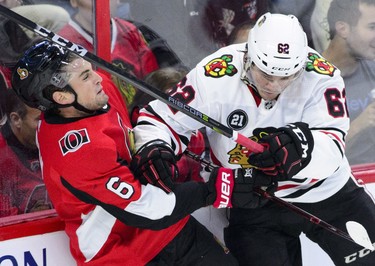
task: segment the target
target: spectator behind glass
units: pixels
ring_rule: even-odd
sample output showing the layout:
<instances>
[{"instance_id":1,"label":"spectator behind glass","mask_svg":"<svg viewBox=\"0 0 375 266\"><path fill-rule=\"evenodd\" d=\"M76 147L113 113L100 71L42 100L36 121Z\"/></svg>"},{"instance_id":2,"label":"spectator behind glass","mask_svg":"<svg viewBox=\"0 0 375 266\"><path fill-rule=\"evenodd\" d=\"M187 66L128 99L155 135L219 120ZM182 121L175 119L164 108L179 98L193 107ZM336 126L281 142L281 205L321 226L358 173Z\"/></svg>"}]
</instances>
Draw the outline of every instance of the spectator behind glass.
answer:
<instances>
[{"instance_id":1,"label":"spectator behind glass","mask_svg":"<svg viewBox=\"0 0 375 266\"><path fill-rule=\"evenodd\" d=\"M119 18L115 17L111 19L111 59L113 64L132 74L141 79L151 72L159 68L156 58L145 42L143 37L135 26L131 23ZM70 0L71 5L76 9L76 13L72 15L72 19L58 34L73 42L81 45L90 51L93 51L93 0ZM136 91L135 87L113 76L113 80L122 93L124 99L129 107L133 102ZM111 0L110 3L111 14L114 14L119 2L118 0Z\"/></svg>"},{"instance_id":2,"label":"spectator behind glass","mask_svg":"<svg viewBox=\"0 0 375 266\"><path fill-rule=\"evenodd\" d=\"M2 89L0 92L0 99L4 99L3 91L7 88L10 88L10 83L11 69L24 49L26 47L32 43L32 41L26 34L22 28L17 24L3 17L0 17L0 45L1 49L0 56L0 86ZM6 118L4 113L3 106L0 106L0 126L5 122Z\"/></svg>"},{"instance_id":3,"label":"spectator behind glass","mask_svg":"<svg viewBox=\"0 0 375 266\"><path fill-rule=\"evenodd\" d=\"M328 11L328 19L331 41L327 49L323 52L323 56L329 61L340 69L346 86L346 95L347 105L351 121L350 128L346 140L346 152L350 165L375 162L375 134L373 133L375 126L375 104L374 100L375 76L375 0L333 0Z\"/></svg>"},{"instance_id":4,"label":"spectator behind glass","mask_svg":"<svg viewBox=\"0 0 375 266\"><path fill-rule=\"evenodd\" d=\"M249 20L254 22L263 14L269 10L268 1L260 0L242 0L238 1L226 0L209 0L205 1L196 1L197 10L200 16L200 20L195 17L192 21L192 28L203 27L203 30L199 31L193 30L194 36L193 37L196 41L200 41L203 39L196 35L202 34L210 37L211 42L205 44L207 47L207 53L211 53L217 49L226 45L228 41L228 38L234 28L245 21ZM197 25L199 23L202 25Z\"/></svg>"},{"instance_id":5,"label":"spectator behind glass","mask_svg":"<svg viewBox=\"0 0 375 266\"><path fill-rule=\"evenodd\" d=\"M5 124L1 127L0 142L0 217L32 212L53 208L48 197L44 183L42 179L37 147L36 146L35 139L37 124L39 120L41 112L37 109L26 106L15 94L11 89L1 90L3 108L7 119Z\"/></svg>"},{"instance_id":6,"label":"spectator behind glass","mask_svg":"<svg viewBox=\"0 0 375 266\"><path fill-rule=\"evenodd\" d=\"M253 21L248 20L236 26L228 37L227 44L227 45L241 43L246 42L248 39L250 29L254 27L255 22Z\"/></svg>"},{"instance_id":7,"label":"spectator behind glass","mask_svg":"<svg viewBox=\"0 0 375 266\"><path fill-rule=\"evenodd\" d=\"M316 0L315 6L312 13L310 22L310 26L311 36L313 44L315 50L321 53L328 47L330 41L329 32L329 28L327 18L327 14L330 4L332 0Z\"/></svg>"},{"instance_id":8,"label":"spectator behind glass","mask_svg":"<svg viewBox=\"0 0 375 266\"><path fill-rule=\"evenodd\" d=\"M146 25L139 22L133 21L129 21L136 26L143 36L149 47L152 51L155 56L157 61L160 68L169 67L185 67L178 55L174 52L165 39L164 39L156 32Z\"/></svg>"},{"instance_id":9,"label":"spectator behind glass","mask_svg":"<svg viewBox=\"0 0 375 266\"><path fill-rule=\"evenodd\" d=\"M63 8L59 6L52 4L33 4L34 1L10 0L0 0L0 4L25 17L31 20L37 24L42 26L54 32L58 31L68 22L70 17L68 12ZM34 38L38 35L32 31L25 29L25 33L27 34L29 38ZM55 1L49 1L52 3Z\"/></svg>"},{"instance_id":10,"label":"spectator behind glass","mask_svg":"<svg viewBox=\"0 0 375 266\"><path fill-rule=\"evenodd\" d=\"M166 92L175 85L187 74L188 70L184 67L178 68L180 67L164 67L166 68L161 68L152 72L145 77L144 81L154 87ZM135 105L142 106L155 99L155 98L141 91L138 90Z\"/></svg>"}]
</instances>

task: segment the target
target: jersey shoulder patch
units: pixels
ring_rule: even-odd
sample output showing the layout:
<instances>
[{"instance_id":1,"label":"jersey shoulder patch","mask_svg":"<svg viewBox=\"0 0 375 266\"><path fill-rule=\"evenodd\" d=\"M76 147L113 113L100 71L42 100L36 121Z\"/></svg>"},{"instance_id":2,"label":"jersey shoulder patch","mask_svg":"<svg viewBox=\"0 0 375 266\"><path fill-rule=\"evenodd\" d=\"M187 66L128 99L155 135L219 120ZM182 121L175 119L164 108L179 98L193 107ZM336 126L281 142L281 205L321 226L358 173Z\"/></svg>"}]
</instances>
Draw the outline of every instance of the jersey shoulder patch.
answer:
<instances>
[{"instance_id":1,"label":"jersey shoulder patch","mask_svg":"<svg viewBox=\"0 0 375 266\"><path fill-rule=\"evenodd\" d=\"M306 65L306 71L310 72L313 71L319 74L323 75L327 75L332 77L337 68L332 64L329 62L324 58L317 53L309 52L308 55L308 59Z\"/></svg>"},{"instance_id":2,"label":"jersey shoulder patch","mask_svg":"<svg viewBox=\"0 0 375 266\"><path fill-rule=\"evenodd\" d=\"M205 76L215 78L219 78L225 76L231 76L235 75L238 71L236 67L232 64L231 63L233 59L233 55L229 54L223 54L222 56L214 58L204 65L204 72Z\"/></svg>"}]
</instances>

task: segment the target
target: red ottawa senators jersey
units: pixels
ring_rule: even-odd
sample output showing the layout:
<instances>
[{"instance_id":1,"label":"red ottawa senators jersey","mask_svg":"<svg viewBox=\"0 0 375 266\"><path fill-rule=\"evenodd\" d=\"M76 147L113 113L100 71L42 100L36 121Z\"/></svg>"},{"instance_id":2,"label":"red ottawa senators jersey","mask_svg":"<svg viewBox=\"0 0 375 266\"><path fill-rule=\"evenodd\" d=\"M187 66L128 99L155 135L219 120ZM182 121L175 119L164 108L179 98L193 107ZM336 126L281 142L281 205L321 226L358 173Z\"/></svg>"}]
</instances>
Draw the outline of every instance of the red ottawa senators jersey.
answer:
<instances>
[{"instance_id":1,"label":"red ottawa senators jersey","mask_svg":"<svg viewBox=\"0 0 375 266\"><path fill-rule=\"evenodd\" d=\"M65 229L70 239L71 252L79 265L144 265L159 253L179 232L187 222L188 216L171 225L153 230L152 224L159 222L172 213L176 203L175 193L166 193L157 187L149 185L141 185L134 177L128 167L131 157L131 135L132 131L126 107L117 89L109 79L103 76L103 89L109 97L108 105L93 115L84 118L68 119L48 113L44 114L38 128L37 139L40 151L42 170L47 190L57 212L66 225Z\"/></svg>"}]
</instances>

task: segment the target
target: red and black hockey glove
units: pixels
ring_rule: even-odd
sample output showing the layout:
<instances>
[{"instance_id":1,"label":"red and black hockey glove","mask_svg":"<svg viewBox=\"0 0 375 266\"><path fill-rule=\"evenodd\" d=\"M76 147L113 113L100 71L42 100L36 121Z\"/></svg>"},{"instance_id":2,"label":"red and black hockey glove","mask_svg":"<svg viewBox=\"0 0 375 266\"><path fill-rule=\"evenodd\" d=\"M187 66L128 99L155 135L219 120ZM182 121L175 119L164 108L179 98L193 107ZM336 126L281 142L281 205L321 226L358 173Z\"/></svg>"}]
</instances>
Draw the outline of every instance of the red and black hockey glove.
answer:
<instances>
[{"instance_id":1,"label":"red and black hockey glove","mask_svg":"<svg viewBox=\"0 0 375 266\"><path fill-rule=\"evenodd\" d=\"M277 178L273 176L269 176L258 170L253 168L239 169L231 169L220 167L218 167L213 170L207 183L210 192L207 198L207 204L217 208L256 208L262 205L267 200L262 198L254 192L254 187L260 187L267 190L270 193L274 193L277 188L277 182L273 181Z\"/></svg>"},{"instance_id":2,"label":"red and black hockey glove","mask_svg":"<svg viewBox=\"0 0 375 266\"><path fill-rule=\"evenodd\" d=\"M273 128L259 128L254 130L254 135L260 136L259 143L266 147L264 152L256 154L251 154L248 159L248 163L270 175L279 175L284 179L290 179L306 166L311 159L311 155L314 145L314 140L311 132L306 123L300 122L296 122L277 129Z\"/></svg>"},{"instance_id":3,"label":"red and black hockey glove","mask_svg":"<svg viewBox=\"0 0 375 266\"><path fill-rule=\"evenodd\" d=\"M159 140L154 140L143 145L133 157L130 164L130 168L135 176L143 185L150 184L154 185L162 189L168 193L172 191L174 182L178 176L178 169L176 165L176 157L173 151L170 147L165 141Z\"/></svg>"}]
</instances>

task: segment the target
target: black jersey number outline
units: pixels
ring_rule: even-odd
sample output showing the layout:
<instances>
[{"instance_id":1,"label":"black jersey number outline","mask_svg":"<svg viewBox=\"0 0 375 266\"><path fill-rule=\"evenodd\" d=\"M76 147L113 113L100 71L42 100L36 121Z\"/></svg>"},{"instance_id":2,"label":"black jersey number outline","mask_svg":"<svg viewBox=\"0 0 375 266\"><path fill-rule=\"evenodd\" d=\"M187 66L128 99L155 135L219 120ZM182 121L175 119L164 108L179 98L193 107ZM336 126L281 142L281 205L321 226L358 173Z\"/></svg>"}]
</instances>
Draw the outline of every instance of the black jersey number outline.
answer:
<instances>
[{"instance_id":1,"label":"black jersey number outline","mask_svg":"<svg viewBox=\"0 0 375 266\"><path fill-rule=\"evenodd\" d=\"M188 104L195 99L195 91L193 87L189 85L185 87L187 78L185 76L180 82L169 91L169 95L173 97L175 99L185 104ZM173 113L174 114L175 114L179 111L170 106L169 107ZM179 91L177 90L180 89Z\"/></svg>"},{"instance_id":2,"label":"black jersey number outline","mask_svg":"<svg viewBox=\"0 0 375 266\"><path fill-rule=\"evenodd\" d=\"M325 91L324 95L327 103L327 108L330 115L335 118L347 116L349 115L346 103L346 98L345 91L344 89L341 93L337 88L329 88Z\"/></svg>"}]
</instances>

